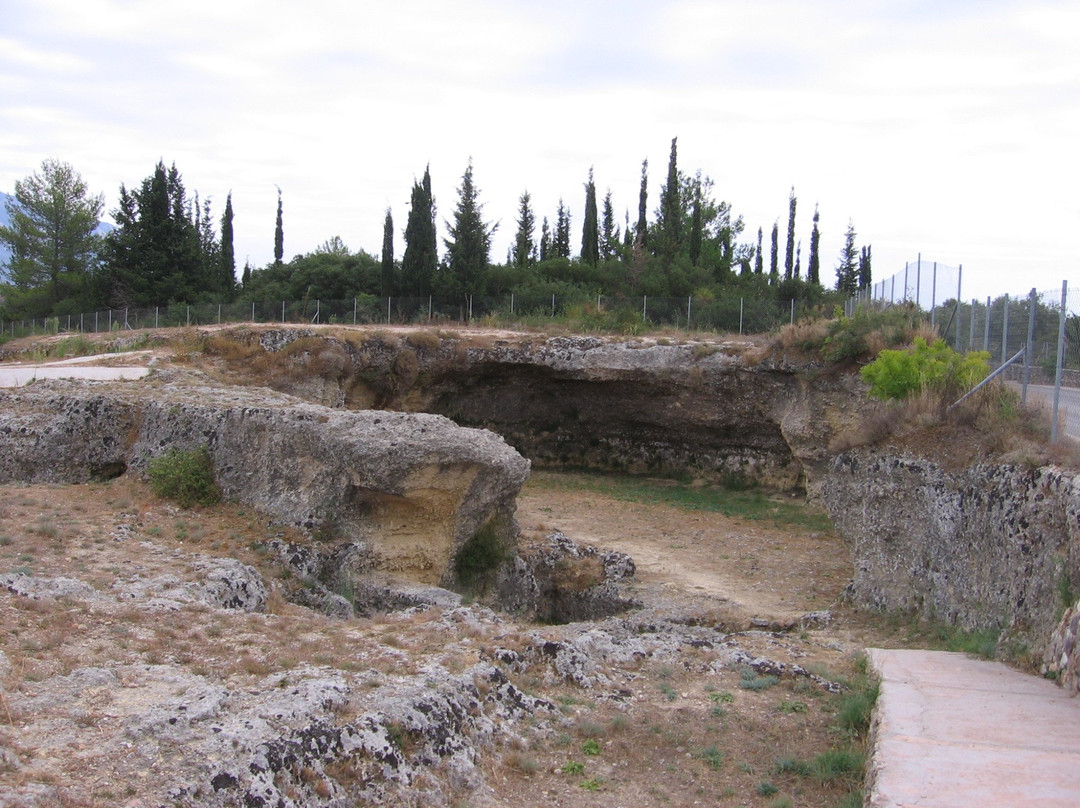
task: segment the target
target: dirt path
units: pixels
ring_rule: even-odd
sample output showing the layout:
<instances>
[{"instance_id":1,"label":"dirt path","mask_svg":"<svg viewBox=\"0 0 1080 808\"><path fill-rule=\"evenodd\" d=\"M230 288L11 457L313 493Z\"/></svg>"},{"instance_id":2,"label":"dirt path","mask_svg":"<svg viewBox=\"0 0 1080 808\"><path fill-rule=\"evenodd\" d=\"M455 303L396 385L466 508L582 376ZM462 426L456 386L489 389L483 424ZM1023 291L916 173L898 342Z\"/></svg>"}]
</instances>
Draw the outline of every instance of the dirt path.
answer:
<instances>
[{"instance_id":1,"label":"dirt path","mask_svg":"<svg viewBox=\"0 0 1080 808\"><path fill-rule=\"evenodd\" d=\"M762 521L726 517L717 513L689 511L671 506L620 501L598 493L566 487L567 476L535 471L518 502L518 520L526 534L541 534L557 528L577 541L624 552L634 558L640 583L662 588L673 597L694 597L713 602L713 607L757 623L783 623L796 620L807 612L825 609L835 602L852 574L847 550L836 534L775 527Z\"/></svg>"}]
</instances>

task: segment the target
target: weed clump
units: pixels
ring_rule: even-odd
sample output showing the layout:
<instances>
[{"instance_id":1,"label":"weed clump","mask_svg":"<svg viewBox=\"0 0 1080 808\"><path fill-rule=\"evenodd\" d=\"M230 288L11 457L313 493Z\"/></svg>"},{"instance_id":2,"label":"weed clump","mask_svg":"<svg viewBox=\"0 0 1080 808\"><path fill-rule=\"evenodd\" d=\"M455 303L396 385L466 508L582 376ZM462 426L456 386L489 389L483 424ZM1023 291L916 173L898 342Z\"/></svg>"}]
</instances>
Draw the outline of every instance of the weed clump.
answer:
<instances>
[{"instance_id":1,"label":"weed clump","mask_svg":"<svg viewBox=\"0 0 1080 808\"><path fill-rule=\"evenodd\" d=\"M208 449L204 446L189 450L171 449L164 454L151 460L147 469L151 488L157 496L172 500L183 507L191 507L196 505L209 506L221 501L221 492L214 479L213 465Z\"/></svg>"}]
</instances>

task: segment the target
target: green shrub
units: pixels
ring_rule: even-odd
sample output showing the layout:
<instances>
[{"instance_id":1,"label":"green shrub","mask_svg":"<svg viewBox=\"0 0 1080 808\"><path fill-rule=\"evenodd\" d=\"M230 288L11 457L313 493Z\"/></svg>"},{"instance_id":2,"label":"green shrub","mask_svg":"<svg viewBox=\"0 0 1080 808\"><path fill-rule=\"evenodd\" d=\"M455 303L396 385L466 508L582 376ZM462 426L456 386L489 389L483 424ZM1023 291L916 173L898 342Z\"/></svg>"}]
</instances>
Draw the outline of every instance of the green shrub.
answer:
<instances>
[{"instance_id":1,"label":"green shrub","mask_svg":"<svg viewBox=\"0 0 1080 808\"><path fill-rule=\"evenodd\" d=\"M205 446L190 450L171 449L164 454L151 460L148 467L148 472L151 488L156 495L173 500L183 507L198 505L209 506L221 501L221 493L214 479L213 464L208 450Z\"/></svg>"},{"instance_id":2,"label":"green shrub","mask_svg":"<svg viewBox=\"0 0 1080 808\"><path fill-rule=\"evenodd\" d=\"M454 569L457 577L463 586L469 589L483 588L492 572L498 568L508 557L507 548L493 525L487 524L462 545L454 560Z\"/></svg>"},{"instance_id":3,"label":"green shrub","mask_svg":"<svg viewBox=\"0 0 1080 808\"><path fill-rule=\"evenodd\" d=\"M989 374L989 353L980 351L961 354L951 348L940 338L929 344L922 337L916 337L912 350L882 350L874 361L862 368L861 375L870 385L870 395L883 399L903 399L922 392L956 393L970 389Z\"/></svg>"},{"instance_id":4,"label":"green shrub","mask_svg":"<svg viewBox=\"0 0 1080 808\"><path fill-rule=\"evenodd\" d=\"M839 316L828 324L826 335L820 347L821 354L827 361L838 362L857 359L867 354L873 355L882 348L908 343L923 321L923 315L912 306L897 306L882 310L864 306L857 309L852 317Z\"/></svg>"}]
</instances>

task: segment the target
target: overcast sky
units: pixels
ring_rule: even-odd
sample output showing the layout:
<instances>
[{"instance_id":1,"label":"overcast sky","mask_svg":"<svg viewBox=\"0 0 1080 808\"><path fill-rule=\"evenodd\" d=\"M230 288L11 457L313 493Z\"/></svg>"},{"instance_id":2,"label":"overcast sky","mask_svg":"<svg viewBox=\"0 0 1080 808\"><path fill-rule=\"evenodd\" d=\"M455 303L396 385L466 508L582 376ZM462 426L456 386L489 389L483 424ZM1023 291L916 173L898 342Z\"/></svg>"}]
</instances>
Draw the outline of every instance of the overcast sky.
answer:
<instances>
[{"instance_id":1,"label":"overcast sky","mask_svg":"<svg viewBox=\"0 0 1080 808\"><path fill-rule=\"evenodd\" d=\"M830 285L849 219L858 233L857 245L872 244L876 280L917 259L964 267L964 298L1060 287L1063 278L1080 280L1080 3L1030 0L751 0L747 2L411 0L382 3L335 0L189 0L182 4L129 0L0 0L0 189L9 192L49 156L70 162L113 210L120 184L136 187L161 158L181 171L188 192L211 197L217 218L233 192L236 260L260 267L272 259L277 186L283 190L285 258L312 250L336 234L351 248L380 252L385 210L392 208L400 259L411 185L430 163L441 241L469 157L488 219L500 222L491 259L501 262L515 233L518 198L528 188L538 217L553 220L560 196L572 212L576 252L590 165L601 197L610 187L620 223L627 208L635 219L641 160L649 159L650 219L665 177L671 138L678 136L680 169L713 178L716 194L744 218L746 243L779 219L783 242L789 189L795 187L805 272L814 205L820 208L822 280Z\"/></svg>"}]
</instances>

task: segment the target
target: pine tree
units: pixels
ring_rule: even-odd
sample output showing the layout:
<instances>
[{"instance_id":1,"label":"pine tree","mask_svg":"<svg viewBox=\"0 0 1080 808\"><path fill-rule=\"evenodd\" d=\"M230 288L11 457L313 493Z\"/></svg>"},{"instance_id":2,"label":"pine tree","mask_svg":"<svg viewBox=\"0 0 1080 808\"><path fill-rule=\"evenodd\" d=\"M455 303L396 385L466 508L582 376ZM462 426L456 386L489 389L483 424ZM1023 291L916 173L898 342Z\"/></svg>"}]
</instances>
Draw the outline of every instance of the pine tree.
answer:
<instances>
[{"instance_id":1,"label":"pine tree","mask_svg":"<svg viewBox=\"0 0 1080 808\"><path fill-rule=\"evenodd\" d=\"M234 216L230 191L227 196L225 209L222 216L221 225L220 270L220 290L225 296L225 300L231 301L236 289L234 238L233 222Z\"/></svg>"},{"instance_id":2,"label":"pine tree","mask_svg":"<svg viewBox=\"0 0 1080 808\"><path fill-rule=\"evenodd\" d=\"M245 264L241 279L241 283L242 287L247 287L251 280L251 276L252 272L250 264L247 260Z\"/></svg>"},{"instance_id":3,"label":"pine tree","mask_svg":"<svg viewBox=\"0 0 1080 808\"><path fill-rule=\"evenodd\" d=\"M760 275L763 273L763 231L761 227L759 227L757 237L757 246L754 261L754 273Z\"/></svg>"},{"instance_id":4,"label":"pine tree","mask_svg":"<svg viewBox=\"0 0 1080 808\"><path fill-rule=\"evenodd\" d=\"M402 294L427 297L432 293L434 278L438 261L435 222L435 203L432 195L429 167L426 167L422 180L414 183L411 193L410 210L404 235L406 244L401 271Z\"/></svg>"},{"instance_id":5,"label":"pine tree","mask_svg":"<svg viewBox=\"0 0 1080 808\"><path fill-rule=\"evenodd\" d=\"M811 235L807 277L808 282L815 284L820 284L820 271L819 252L820 236L818 224L819 224L819 213L816 205L813 220L813 226Z\"/></svg>"},{"instance_id":6,"label":"pine tree","mask_svg":"<svg viewBox=\"0 0 1080 808\"><path fill-rule=\"evenodd\" d=\"M858 265L859 255L855 246L856 232L852 223L849 219L849 225L845 235L845 241L836 270L837 281L836 286L837 291L848 296L854 295L858 289Z\"/></svg>"},{"instance_id":7,"label":"pine tree","mask_svg":"<svg viewBox=\"0 0 1080 808\"><path fill-rule=\"evenodd\" d=\"M635 244L638 249L643 249L647 243L647 174L648 162L646 158L642 163L641 176L641 181L639 195L638 218L635 230Z\"/></svg>"},{"instance_id":8,"label":"pine tree","mask_svg":"<svg viewBox=\"0 0 1080 808\"><path fill-rule=\"evenodd\" d=\"M789 214L786 246L785 267L785 279L790 279L793 275L793 265L795 241L795 231L796 199L793 186L792 186L789 199Z\"/></svg>"},{"instance_id":9,"label":"pine tree","mask_svg":"<svg viewBox=\"0 0 1080 808\"><path fill-rule=\"evenodd\" d=\"M610 260L618 254L620 243L620 235L619 228L614 219L612 192L608 189L604 198L602 212L602 220L600 242L601 257L605 260Z\"/></svg>"},{"instance_id":10,"label":"pine tree","mask_svg":"<svg viewBox=\"0 0 1080 808\"><path fill-rule=\"evenodd\" d=\"M472 295L480 291L481 282L488 265L492 236L497 226L484 223L481 217L483 205L479 201L479 193L473 182L473 167L471 157L458 190L459 197L453 224L447 223L449 237L443 241L447 249L446 261L452 288L466 295Z\"/></svg>"},{"instance_id":11,"label":"pine tree","mask_svg":"<svg viewBox=\"0 0 1080 808\"><path fill-rule=\"evenodd\" d=\"M535 223L535 216L531 207L531 197L527 189L519 198L519 213L517 221L517 231L511 257L512 264L520 268L528 268L536 259L536 247L534 239Z\"/></svg>"},{"instance_id":12,"label":"pine tree","mask_svg":"<svg viewBox=\"0 0 1080 808\"><path fill-rule=\"evenodd\" d=\"M863 290L870 288L872 284L871 255L871 246L867 245L862 248L858 266L858 289Z\"/></svg>"},{"instance_id":13,"label":"pine tree","mask_svg":"<svg viewBox=\"0 0 1080 808\"><path fill-rule=\"evenodd\" d=\"M380 285L382 295L388 297L395 293L396 269L394 259L394 237L392 213L391 208L387 207L385 215L381 260Z\"/></svg>"},{"instance_id":14,"label":"pine tree","mask_svg":"<svg viewBox=\"0 0 1080 808\"><path fill-rule=\"evenodd\" d=\"M283 250L283 227L282 204L282 193L279 186L278 193L274 245L274 263L278 265L282 264L284 251Z\"/></svg>"},{"instance_id":15,"label":"pine tree","mask_svg":"<svg viewBox=\"0 0 1080 808\"><path fill-rule=\"evenodd\" d=\"M552 243L550 227L546 215L542 221L541 236L539 248L540 260L542 262L547 260L553 256L552 249Z\"/></svg>"},{"instance_id":16,"label":"pine tree","mask_svg":"<svg viewBox=\"0 0 1080 808\"><path fill-rule=\"evenodd\" d=\"M672 138L667 181L660 191L659 226L660 241L659 252L669 262L683 250L682 235L683 208L680 196L680 181L677 163L677 138Z\"/></svg>"},{"instance_id":17,"label":"pine tree","mask_svg":"<svg viewBox=\"0 0 1080 808\"><path fill-rule=\"evenodd\" d=\"M774 224L771 233L770 283L775 283L779 280L778 265L778 222L774 221Z\"/></svg>"},{"instance_id":18,"label":"pine tree","mask_svg":"<svg viewBox=\"0 0 1080 808\"><path fill-rule=\"evenodd\" d=\"M585 185L586 197L582 236L581 260L585 263L595 267L599 262L599 239L598 216L595 184L593 174L593 168L590 167L587 183Z\"/></svg>"},{"instance_id":19,"label":"pine tree","mask_svg":"<svg viewBox=\"0 0 1080 808\"><path fill-rule=\"evenodd\" d=\"M801 273L801 239L797 242L793 276L794 278L799 278Z\"/></svg>"},{"instance_id":20,"label":"pine tree","mask_svg":"<svg viewBox=\"0 0 1080 808\"><path fill-rule=\"evenodd\" d=\"M557 210L555 230L553 235L551 252L553 257L570 259L570 239L571 219L569 211L560 197Z\"/></svg>"},{"instance_id":21,"label":"pine tree","mask_svg":"<svg viewBox=\"0 0 1080 808\"><path fill-rule=\"evenodd\" d=\"M10 225L0 228L0 241L10 246L11 255L7 267L13 293L5 293L9 310L34 316L51 313L60 302L71 297L80 298L88 294L90 282L97 265L100 240L95 234L104 204L103 195L90 196L85 182L70 164L47 158L41 165L41 171L15 183L15 195L6 205Z\"/></svg>"}]
</instances>

